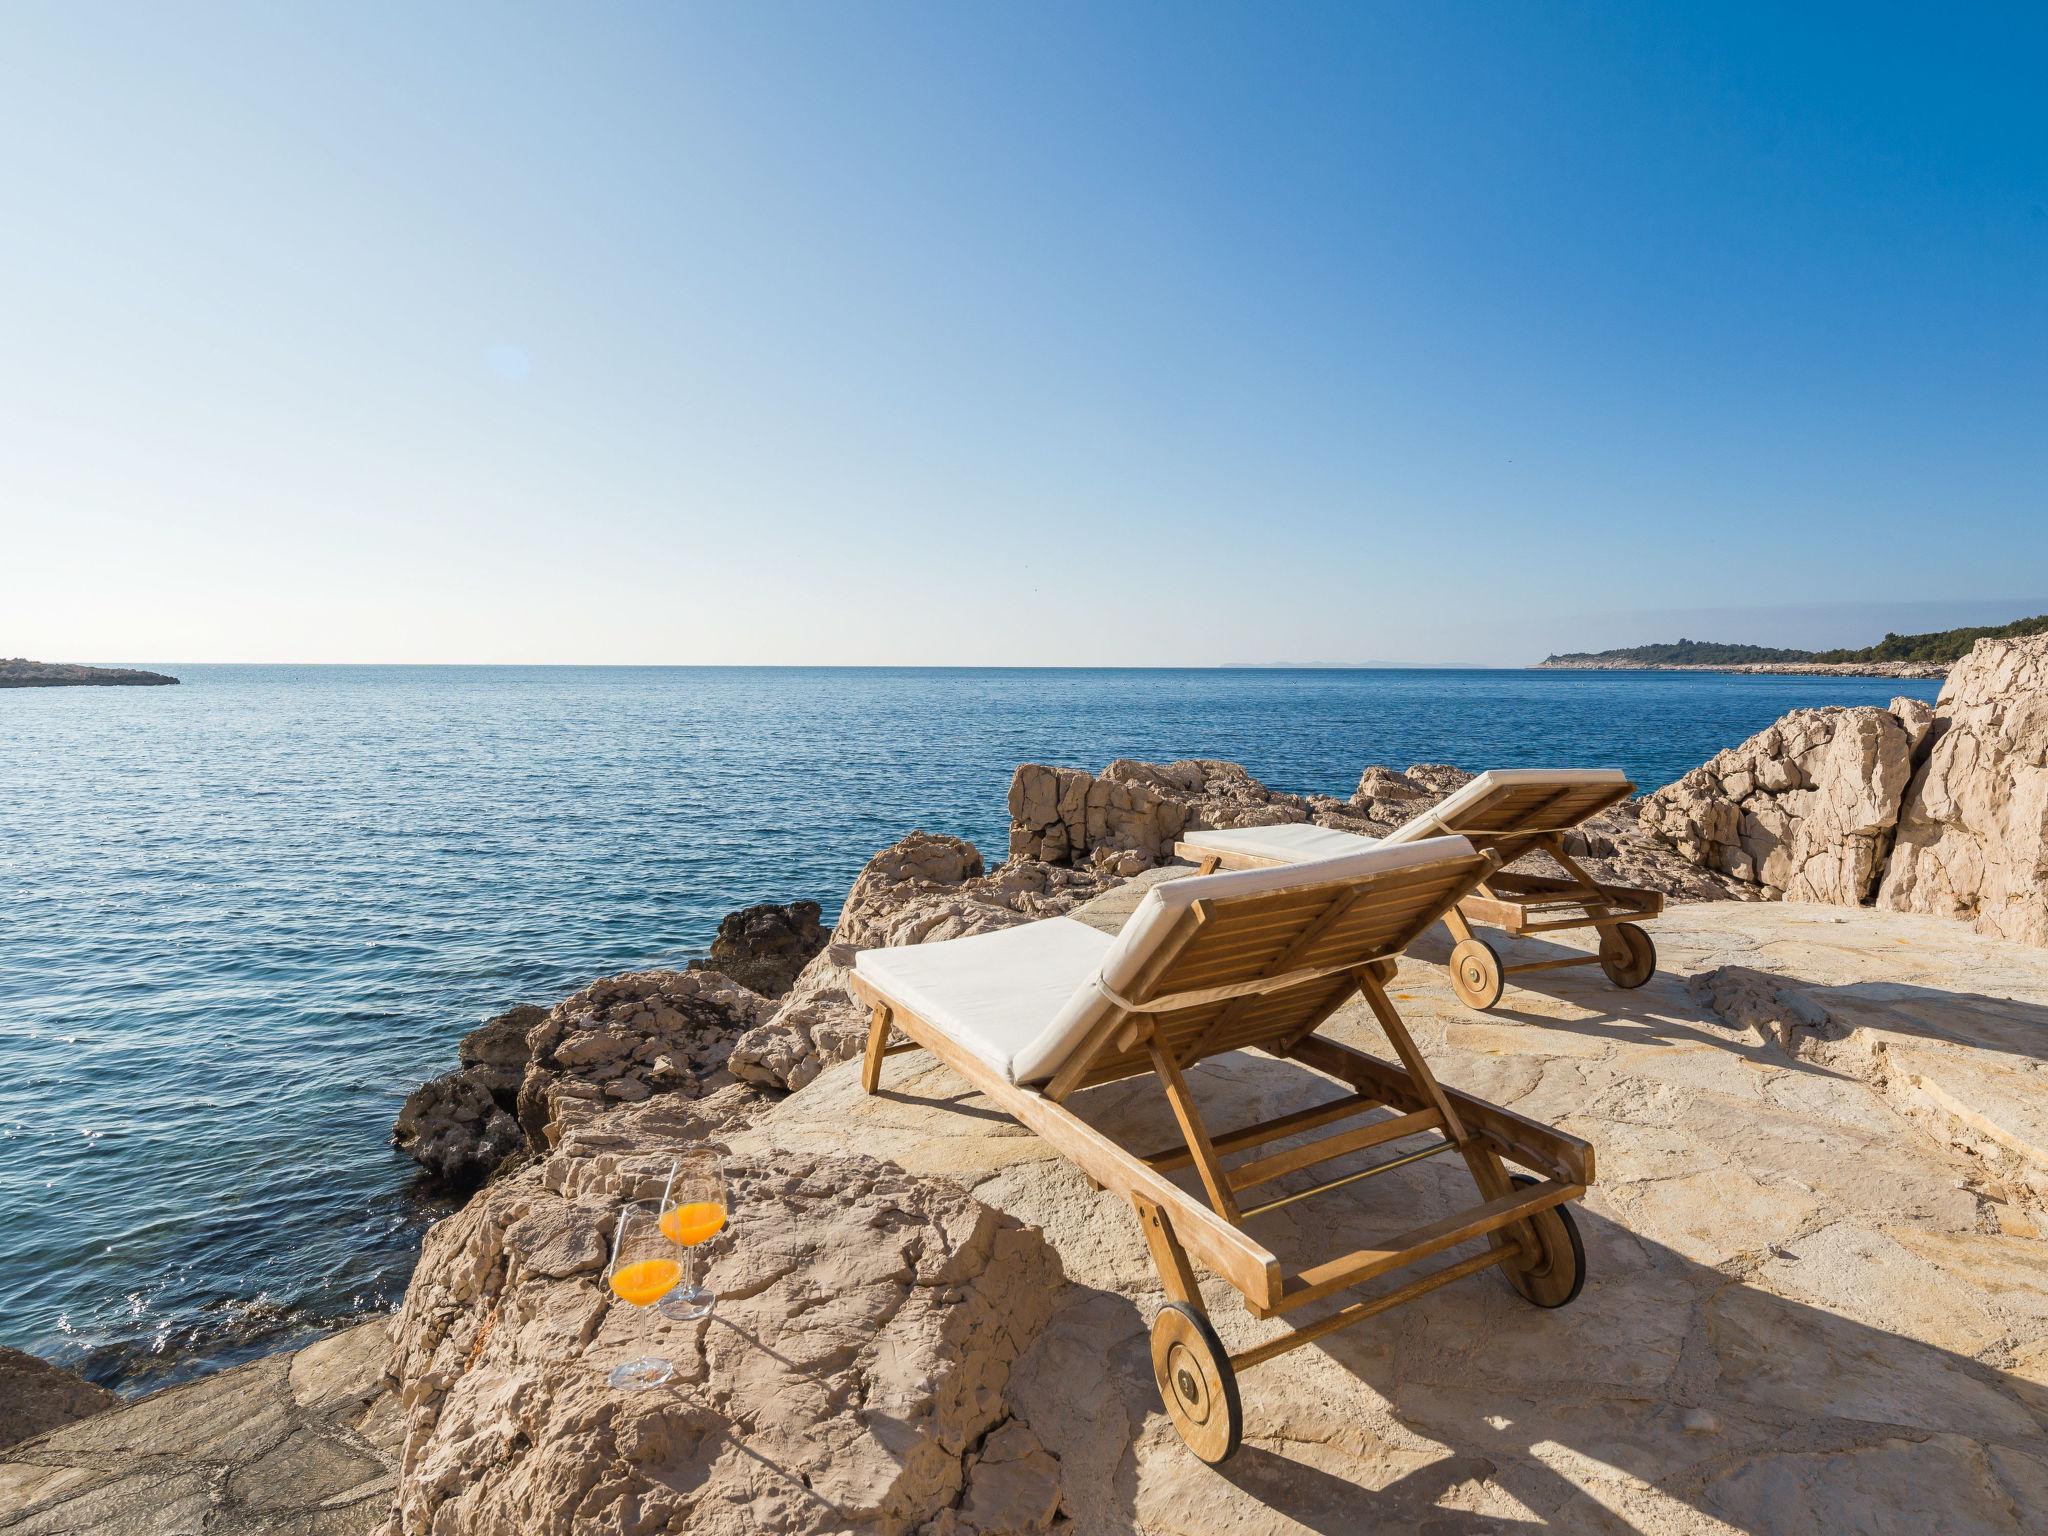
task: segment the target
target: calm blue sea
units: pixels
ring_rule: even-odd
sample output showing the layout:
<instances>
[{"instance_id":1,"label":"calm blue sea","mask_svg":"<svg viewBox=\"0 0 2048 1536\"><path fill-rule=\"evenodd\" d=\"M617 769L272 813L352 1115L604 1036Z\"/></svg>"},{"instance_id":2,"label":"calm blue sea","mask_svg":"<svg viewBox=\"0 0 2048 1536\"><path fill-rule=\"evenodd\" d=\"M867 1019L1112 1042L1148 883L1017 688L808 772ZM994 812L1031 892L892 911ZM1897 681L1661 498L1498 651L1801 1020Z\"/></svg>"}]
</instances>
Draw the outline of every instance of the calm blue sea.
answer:
<instances>
[{"instance_id":1,"label":"calm blue sea","mask_svg":"<svg viewBox=\"0 0 2048 1536\"><path fill-rule=\"evenodd\" d=\"M1488 671L1155 671L230 667L144 663L182 676L182 688L0 690L0 1341L67 1362L125 1390L157 1385L263 1351L401 1294L423 1223L439 1213L387 1142L390 1122L408 1089L451 1065L459 1035L505 1005L552 1001L595 975L699 955L723 912L756 900L813 897L832 909L869 854L915 826L964 835L997 860L1006 848L1005 786L1023 759L1096 767L1117 756L1233 758L1278 788L1348 794L1365 764L1617 765L1655 787L1794 707L1934 696L1936 684L1691 674Z\"/></svg>"}]
</instances>

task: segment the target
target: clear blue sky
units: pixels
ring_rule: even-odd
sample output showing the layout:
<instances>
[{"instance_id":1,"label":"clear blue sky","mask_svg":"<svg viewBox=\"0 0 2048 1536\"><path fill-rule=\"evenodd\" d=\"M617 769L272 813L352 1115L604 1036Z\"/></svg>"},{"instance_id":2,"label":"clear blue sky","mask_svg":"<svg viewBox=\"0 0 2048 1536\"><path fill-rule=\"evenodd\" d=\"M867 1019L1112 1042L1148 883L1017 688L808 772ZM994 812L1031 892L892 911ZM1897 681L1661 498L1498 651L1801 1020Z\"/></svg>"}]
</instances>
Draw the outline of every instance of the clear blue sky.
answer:
<instances>
[{"instance_id":1,"label":"clear blue sky","mask_svg":"<svg viewBox=\"0 0 2048 1536\"><path fill-rule=\"evenodd\" d=\"M1527 661L1547 651L1676 636L1825 644L2048 608L2048 35L2042 8L1494 5L1284 6L64 4L0 12L0 653L87 660L1195 663L1262 660Z\"/></svg>"}]
</instances>

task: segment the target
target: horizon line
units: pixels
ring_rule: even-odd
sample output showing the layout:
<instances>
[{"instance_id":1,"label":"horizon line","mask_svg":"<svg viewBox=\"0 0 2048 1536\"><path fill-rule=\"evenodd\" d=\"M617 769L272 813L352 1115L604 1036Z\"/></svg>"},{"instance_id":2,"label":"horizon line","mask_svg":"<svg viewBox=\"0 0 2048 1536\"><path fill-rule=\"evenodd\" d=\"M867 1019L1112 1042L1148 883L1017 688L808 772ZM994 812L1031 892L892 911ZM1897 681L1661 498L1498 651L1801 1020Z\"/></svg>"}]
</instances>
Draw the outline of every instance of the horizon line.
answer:
<instances>
[{"instance_id":1,"label":"horizon line","mask_svg":"<svg viewBox=\"0 0 2048 1536\"><path fill-rule=\"evenodd\" d=\"M238 660L94 660L42 664L119 668L232 667L374 667L496 669L668 670L985 670L1334 671L1381 670L1541 670L1541 663L1417 662L1372 661L1368 662L1052 663L822 662L751 662L359 661Z\"/></svg>"}]
</instances>

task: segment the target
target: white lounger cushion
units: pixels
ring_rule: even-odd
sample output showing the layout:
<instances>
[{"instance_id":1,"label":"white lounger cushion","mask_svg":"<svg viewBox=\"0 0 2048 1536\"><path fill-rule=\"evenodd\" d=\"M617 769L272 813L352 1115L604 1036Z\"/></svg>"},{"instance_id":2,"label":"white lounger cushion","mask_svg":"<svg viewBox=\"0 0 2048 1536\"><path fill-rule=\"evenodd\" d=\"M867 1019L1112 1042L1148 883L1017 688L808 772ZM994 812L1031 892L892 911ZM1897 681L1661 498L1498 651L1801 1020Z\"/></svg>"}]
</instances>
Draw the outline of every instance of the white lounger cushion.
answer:
<instances>
[{"instance_id":1,"label":"white lounger cushion","mask_svg":"<svg viewBox=\"0 0 2048 1536\"><path fill-rule=\"evenodd\" d=\"M1383 840L1307 823L1296 823L1233 829L1202 830L1183 834L1182 841L1193 847L1222 853L1294 863L1340 857L1380 846Z\"/></svg>"},{"instance_id":2,"label":"white lounger cushion","mask_svg":"<svg viewBox=\"0 0 2048 1536\"><path fill-rule=\"evenodd\" d=\"M1132 984L1157 944L1192 903L1320 883L1339 883L1471 855L1471 845L1459 836L1394 847L1374 847L1342 858L1169 880L1150 889L1114 939L1072 918L1048 919L988 934L921 945L862 951L855 970L888 996L1019 1084L1048 1080L1113 1006L1096 983L1098 978L1117 991Z\"/></svg>"},{"instance_id":3,"label":"white lounger cushion","mask_svg":"<svg viewBox=\"0 0 2048 1536\"><path fill-rule=\"evenodd\" d=\"M984 934L935 942L861 951L855 969L912 1012L944 1032L1014 1082L1013 1060L1045 1031L1048 1022L1095 974L1116 940L1099 929L1067 917L1054 917Z\"/></svg>"}]
</instances>

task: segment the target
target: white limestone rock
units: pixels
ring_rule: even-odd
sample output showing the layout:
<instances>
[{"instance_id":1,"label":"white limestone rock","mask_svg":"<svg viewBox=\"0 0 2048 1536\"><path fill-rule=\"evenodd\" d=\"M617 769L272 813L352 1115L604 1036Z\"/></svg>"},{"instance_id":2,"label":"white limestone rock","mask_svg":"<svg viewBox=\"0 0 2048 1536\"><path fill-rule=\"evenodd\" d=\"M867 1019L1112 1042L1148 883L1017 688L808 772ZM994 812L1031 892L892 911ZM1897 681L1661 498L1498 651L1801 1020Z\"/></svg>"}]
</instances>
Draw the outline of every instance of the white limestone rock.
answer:
<instances>
[{"instance_id":1,"label":"white limestone rock","mask_svg":"<svg viewBox=\"0 0 2048 1536\"><path fill-rule=\"evenodd\" d=\"M1913 738L1904 722L1888 710L1832 707L1795 712L1638 803L1640 829L1698 865L1746 885L1765 897L1856 905L1869 903L1876 890L1912 771Z\"/></svg>"},{"instance_id":2,"label":"white limestone rock","mask_svg":"<svg viewBox=\"0 0 2048 1536\"><path fill-rule=\"evenodd\" d=\"M1879 900L1888 909L1931 913L1972 921L1980 931L2032 944L2048 944L2048 634L2013 640L1981 639L1951 673L1936 704L1926 759L1914 780Z\"/></svg>"},{"instance_id":3,"label":"white limestone rock","mask_svg":"<svg viewBox=\"0 0 2048 1536\"><path fill-rule=\"evenodd\" d=\"M867 1158L755 1149L726 1159L733 1225L703 1251L718 1304L714 1317L680 1324L611 1299L601 1284L618 1203L657 1194L675 1149L694 1140L672 1104L617 1110L579 1126L545 1161L499 1179L430 1234L396 1327L391 1370L403 1393L405 1432L394 1533L517 1532L546 1536L602 1531L687 1530L711 1536L928 1530L948 1536L1047 1531L1060 1507L1060 1466L1016 1412L1006 1390L1014 1361L1036 1341L1062 1288L1059 1261L1041 1236L946 1183ZM675 1362L673 1382L654 1392L615 1391L604 1376L619 1361L652 1353Z\"/></svg>"},{"instance_id":4,"label":"white limestone rock","mask_svg":"<svg viewBox=\"0 0 2048 1536\"><path fill-rule=\"evenodd\" d=\"M1270 790L1237 764L1207 759L1183 760L1164 765L1119 758L1095 776L1082 770L1027 763L1016 769L1009 793L1011 855L1056 864L1087 865L1126 877L1171 858L1174 844L1184 830L1303 822L1309 817L1306 799Z\"/></svg>"}]
</instances>

